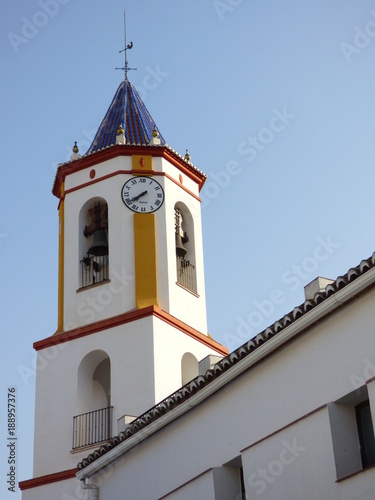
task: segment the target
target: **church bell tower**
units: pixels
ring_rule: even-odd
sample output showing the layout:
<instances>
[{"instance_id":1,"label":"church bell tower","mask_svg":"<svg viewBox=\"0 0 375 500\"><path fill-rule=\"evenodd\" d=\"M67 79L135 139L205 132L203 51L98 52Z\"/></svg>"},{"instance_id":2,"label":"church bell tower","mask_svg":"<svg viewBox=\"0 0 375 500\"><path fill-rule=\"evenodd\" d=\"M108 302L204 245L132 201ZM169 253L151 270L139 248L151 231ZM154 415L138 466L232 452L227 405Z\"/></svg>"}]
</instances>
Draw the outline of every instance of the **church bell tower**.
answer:
<instances>
[{"instance_id":1,"label":"church bell tower","mask_svg":"<svg viewBox=\"0 0 375 500\"><path fill-rule=\"evenodd\" d=\"M90 452L124 429L128 423L197 375L201 360L213 360L227 354L227 350L207 334L200 198L200 192L206 176L191 163L189 155L182 157L168 146L133 85L126 77L119 86L89 149L82 157L75 145L70 162L59 165L52 192L58 199L59 227L58 328L53 335L34 343L41 368L37 373L36 392L34 463L34 478L28 482L28 488L33 488L43 477L52 481L75 476L76 464Z\"/></svg>"}]
</instances>

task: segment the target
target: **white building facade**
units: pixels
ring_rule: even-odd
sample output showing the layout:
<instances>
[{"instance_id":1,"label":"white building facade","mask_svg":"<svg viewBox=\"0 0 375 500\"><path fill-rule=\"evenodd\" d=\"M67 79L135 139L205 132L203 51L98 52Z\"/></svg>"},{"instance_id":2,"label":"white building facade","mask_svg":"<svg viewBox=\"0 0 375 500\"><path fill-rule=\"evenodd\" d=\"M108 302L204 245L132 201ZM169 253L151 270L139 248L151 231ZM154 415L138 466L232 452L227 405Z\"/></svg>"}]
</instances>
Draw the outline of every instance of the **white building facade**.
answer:
<instances>
[{"instance_id":1,"label":"white building facade","mask_svg":"<svg viewBox=\"0 0 375 500\"><path fill-rule=\"evenodd\" d=\"M336 280L317 279L307 287L305 302L229 355L226 349L207 336L199 191L206 177L188 161L169 149L128 80L119 88L88 153L59 167L53 191L60 203L59 308L58 330L53 336L33 344L41 358L50 360L37 375L34 465L34 478L20 483L24 500L76 499L131 500L235 500L263 498L269 500L369 500L375 497L375 443L372 417L375 413L375 254ZM122 96L126 96L140 118L131 124ZM136 145L132 134L143 132Z\"/></svg>"}]
</instances>

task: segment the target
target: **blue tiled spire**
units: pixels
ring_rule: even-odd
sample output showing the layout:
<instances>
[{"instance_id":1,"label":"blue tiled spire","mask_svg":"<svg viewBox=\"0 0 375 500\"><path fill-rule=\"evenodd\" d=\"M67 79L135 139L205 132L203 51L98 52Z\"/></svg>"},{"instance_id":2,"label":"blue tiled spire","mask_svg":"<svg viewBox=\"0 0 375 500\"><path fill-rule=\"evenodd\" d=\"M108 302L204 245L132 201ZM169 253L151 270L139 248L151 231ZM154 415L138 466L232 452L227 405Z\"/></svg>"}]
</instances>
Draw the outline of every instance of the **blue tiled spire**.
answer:
<instances>
[{"instance_id":1,"label":"blue tiled spire","mask_svg":"<svg viewBox=\"0 0 375 500\"><path fill-rule=\"evenodd\" d=\"M126 79L119 86L103 120L87 153L93 153L107 146L116 144L116 135L119 125L122 125L125 132L126 144L148 144L152 138L152 133L156 125L132 83ZM162 145L166 143L159 131L159 137Z\"/></svg>"}]
</instances>

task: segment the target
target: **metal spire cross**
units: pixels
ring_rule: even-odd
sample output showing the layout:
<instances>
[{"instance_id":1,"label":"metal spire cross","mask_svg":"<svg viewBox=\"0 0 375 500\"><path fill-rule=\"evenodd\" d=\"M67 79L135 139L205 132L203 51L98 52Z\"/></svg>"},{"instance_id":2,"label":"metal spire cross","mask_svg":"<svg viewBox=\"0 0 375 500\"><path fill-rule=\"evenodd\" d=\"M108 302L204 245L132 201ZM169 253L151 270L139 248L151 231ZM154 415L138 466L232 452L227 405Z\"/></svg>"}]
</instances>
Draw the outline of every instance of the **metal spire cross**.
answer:
<instances>
[{"instance_id":1,"label":"metal spire cross","mask_svg":"<svg viewBox=\"0 0 375 500\"><path fill-rule=\"evenodd\" d=\"M125 48L119 51L119 53L124 52L124 67L119 68L117 67L114 69L119 70L123 70L125 74L125 80L127 80L127 74L129 70L135 70L138 68L130 68L128 65L127 55L127 51L128 49L132 49L133 45L133 41L128 44L127 45L126 38L126 18L125 9L124 11L124 32Z\"/></svg>"}]
</instances>

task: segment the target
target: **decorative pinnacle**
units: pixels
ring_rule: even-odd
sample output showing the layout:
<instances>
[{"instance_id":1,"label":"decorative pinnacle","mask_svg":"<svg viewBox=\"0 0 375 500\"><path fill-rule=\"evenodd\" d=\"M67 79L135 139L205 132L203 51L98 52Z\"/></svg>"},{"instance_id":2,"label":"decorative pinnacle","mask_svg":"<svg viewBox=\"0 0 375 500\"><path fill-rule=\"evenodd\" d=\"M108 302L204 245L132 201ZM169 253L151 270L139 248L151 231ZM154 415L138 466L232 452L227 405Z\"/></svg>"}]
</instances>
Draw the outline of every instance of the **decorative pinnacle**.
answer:
<instances>
[{"instance_id":1,"label":"decorative pinnacle","mask_svg":"<svg viewBox=\"0 0 375 500\"><path fill-rule=\"evenodd\" d=\"M191 158L190 154L189 153L188 149L186 149L186 153L184 157L185 161L190 162Z\"/></svg>"},{"instance_id":2,"label":"decorative pinnacle","mask_svg":"<svg viewBox=\"0 0 375 500\"><path fill-rule=\"evenodd\" d=\"M77 145L77 144L76 140L72 149L72 154L70 158L70 160L74 160L78 159L82 157L79 153L79 149Z\"/></svg>"},{"instance_id":3,"label":"decorative pinnacle","mask_svg":"<svg viewBox=\"0 0 375 500\"><path fill-rule=\"evenodd\" d=\"M161 142L158 131L156 125L155 125L153 130L151 139L149 140L149 144L152 145L160 145L161 143Z\"/></svg>"},{"instance_id":4,"label":"decorative pinnacle","mask_svg":"<svg viewBox=\"0 0 375 500\"><path fill-rule=\"evenodd\" d=\"M116 144L124 144L126 143L125 132L124 134L124 129L121 123L120 123L117 130L116 139Z\"/></svg>"}]
</instances>

